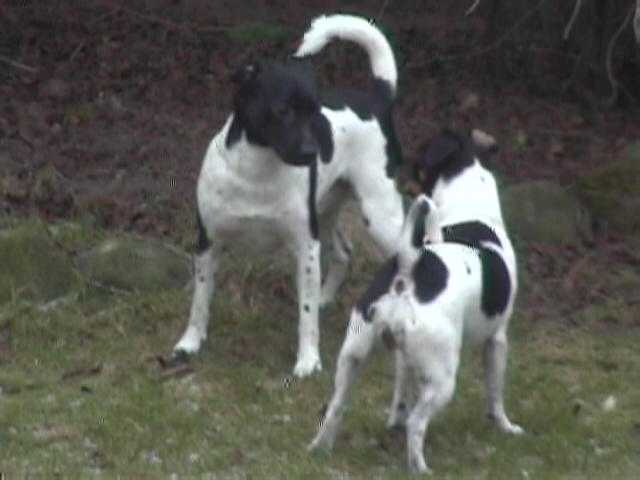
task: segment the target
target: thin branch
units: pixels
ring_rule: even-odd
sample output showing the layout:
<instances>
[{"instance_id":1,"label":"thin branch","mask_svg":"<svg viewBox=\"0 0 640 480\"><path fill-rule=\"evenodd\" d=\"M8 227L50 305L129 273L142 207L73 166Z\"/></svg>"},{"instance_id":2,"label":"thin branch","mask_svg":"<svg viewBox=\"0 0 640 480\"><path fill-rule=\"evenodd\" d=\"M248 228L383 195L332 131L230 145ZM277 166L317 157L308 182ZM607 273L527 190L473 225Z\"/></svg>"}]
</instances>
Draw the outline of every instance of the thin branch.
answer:
<instances>
[{"instance_id":1,"label":"thin branch","mask_svg":"<svg viewBox=\"0 0 640 480\"><path fill-rule=\"evenodd\" d=\"M636 40L640 46L640 0L636 0L635 12L634 23L634 29Z\"/></svg>"},{"instance_id":2,"label":"thin branch","mask_svg":"<svg viewBox=\"0 0 640 480\"><path fill-rule=\"evenodd\" d=\"M169 20L152 15L143 14L132 9L124 6L120 6L121 10L131 15L150 22L153 23L157 23L169 28L177 30L182 30L186 28L184 25L177 24Z\"/></svg>"},{"instance_id":3,"label":"thin branch","mask_svg":"<svg viewBox=\"0 0 640 480\"><path fill-rule=\"evenodd\" d=\"M16 68L27 71L31 73L36 73L40 70L39 69L34 67L29 66L16 61L2 55L0 55L0 61L8 64Z\"/></svg>"},{"instance_id":4,"label":"thin branch","mask_svg":"<svg viewBox=\"0 0 640 480\"><path fill-rule=\"evenodd\" d=\"M377 22L381 22L385 11L388 5L390 0L385 0L378 13L375 18Z\"/></svg>"},{"instance_id":5,"label":"thin branch","mask_svg":"<svg viewBox=\"0 0 640 480\"><path fill-rule=\"evenodd\" d=\"M468 16L472 14L478 6L479 5L481 0L475 0L473 4L469 7L465 13L465 16Z\"/></svg>"},{"instance_id":6,"label":"thin branch","mask_svg":"<svg viewBox=\"0 0 640 480\"><path fill-rule=\"evenodd\" d=\"M624 20L609 42L607 47L606 60L606 69L608 78L612 88L612 92L609 98L604 102L605 108L610 108L614 106L618 98L619 84L614 75L612 63L613 52L616 42L623 31L628 25L634 13L635 7L632 7L629 11Z\"/></svg>"},{"instance_id":7,"label":"thin branch","mask_svg":"<svg viewBox=\"0 0 640 480\"><path fill-rule=\"evenodd\" d=\"M582 0L576 0L574 7L573 12L569 21L564 30L563 39L567 40L582 6Z\"/></svg>"},{"instance_id":8,"label":"thin branch","mask_svg":"<svg viewBox=\"0 0 640 480\"><path fill-rule=\"evenodd\" d=\"M82 49L85 45L85 41L84 40L80 42L80 44L74 50L70 56L68 61L70 62L74 62L73 61L77 55Z\"/></svg>"},{"instance_id":9,"label":"thin branch","mask_svg":"<svg viewBox=\"0 0 640 480\"><path fill-rule=\"evenodd\" d=\"M490 52L497 48L534 15L537 11L547 0L540 0L537 4L522 17L508 30L491 44L483 48L470 53L464 54L446 55L439 58L443 59L466 58L480 56Z\"/></svg>"}]
</instances>

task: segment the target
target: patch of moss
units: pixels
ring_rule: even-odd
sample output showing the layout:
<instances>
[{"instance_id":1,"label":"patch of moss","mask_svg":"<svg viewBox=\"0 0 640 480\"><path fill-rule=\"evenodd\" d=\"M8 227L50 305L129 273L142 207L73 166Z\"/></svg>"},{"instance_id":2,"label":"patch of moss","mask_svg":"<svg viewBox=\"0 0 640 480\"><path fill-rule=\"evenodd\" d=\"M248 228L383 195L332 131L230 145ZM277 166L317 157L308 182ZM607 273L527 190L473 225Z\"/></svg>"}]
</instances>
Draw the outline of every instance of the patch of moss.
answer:
<instances>
[{"instance_id":1,"label":"patch of moss","mask_svg":"<svg viewBox=\"0 0 640 480\"><path fill-rule=\"evenodd\" d=\"M71 260L65 252L54 243L45 225L37 221L17 224L11 228L0 230L0 296L0 305L12 300L25 299L31 301L46 302L65 295L80 284L80 278L74 268Z\"/></svg>"},{"instance_id":2,"label":"patch of moss","mask_svg":"<svg viewBox=\"0 0 640 480\"><path fill-rule=\"evenodd\" d=\"M640 233L640 190L640 142L629 147L625 157L602 166L591 173L581 177L576 184L577 193L593 213L597 221L623 233L635 234Z\"/></svg>"},{"instance_id":3,"label":"patch of moss","mask_svg":"<svg viewBox=\"0 0 640 480\"><path fill-rule=\"evenodd\" d=\"M559 185L549 181L533 181L514 185L504 190L500 197L507 227L510 233L519 240L526 242L536 242L554 244L578 244L582 238L591 236L590 219L589 213L583 208L580 202Z\"/></svg>"},{"instance_id":4,"label":"patch of moss","mask_svg":"<svg viewBox=\"0 0 640 480\"><path fill-rule=\"evenodd\" d=\"M76 125L90 122L96 116L96 109L94 105L90 103L79 103L81 104L76 104L66 107L64 113L64 123L67 125Z\"/></svg>"}]
</instances>

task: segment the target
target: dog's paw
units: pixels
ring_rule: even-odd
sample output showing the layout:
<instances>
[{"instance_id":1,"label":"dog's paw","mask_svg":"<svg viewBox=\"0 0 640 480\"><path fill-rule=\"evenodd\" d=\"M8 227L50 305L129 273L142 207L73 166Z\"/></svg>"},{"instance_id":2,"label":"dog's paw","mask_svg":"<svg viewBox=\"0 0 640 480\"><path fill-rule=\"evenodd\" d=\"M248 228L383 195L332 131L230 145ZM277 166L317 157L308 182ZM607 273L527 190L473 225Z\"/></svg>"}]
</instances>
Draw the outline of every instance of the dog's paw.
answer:
<instances>
[{"instance_id":1,"label":"dog's paw","mask_svg":"<svg viewBox=\"0 0 640 480\"><path fill-rule=\"evenodd\" d=\"M408 463L408 467L409 471L413 474L430 475L432 474L432 470L428 467L424 458L425 457L415 456L414 458L410 458Z\"/></svg>"},{"instance_id":2,"label":"dog's paw","mask_svg":"<svg viewBox=\"0 0 640 480\"><path fill-rule=\"evenodd\" d=\"M405 403L401 402L397 408L391 408L389 412L388 418L386 424L386 428L389 430L402 430L406 429L406 425L408 413Z\"/></svg>"},{"instance_id":3,"label":"dog's paw","mask_svg":"<svg viewBox=\"0 0 640 480\"><path fill-rule=\"evenodd\" d=\"M525 431L522 427L516 424L513 424L509 423L509 425L505 427L501 427L502 431L503 431L510 434L517 435L522 435L526 432Z\"/></svg>"},{"instance_id":4,"label":"dog's paw","mask_svg":"<svg viewBox=\"0 0 640 480\"><path fill-rule=\"evenodd\" d=\"M319 435L307 446L307 452L318 455L319 454L323 454L327 455L331 452L333 445L329 441L324 439L323 437Z\"/></svg>"},{"instance_id":5,"label":"dog's paw","mask_svg":"<svg viewBox=\"0 0 640 480\"><path fill-rule=\"evenodd\" d=\"M496 418L490 414L487 416L495 423L499 430L505 433L516 435L521 435L525 433L524 429L518 425L511 422L509 420L506 416L500 418Z\"/></svg>"},{"instance_id":6,"label":"dog's paw","mask_svg":"<svg viewBox=\"0 0 640 480\"><path fill-rule=\"evenodd\" d=\"M182 350L174 350L167 360L166 359L162 365L163 368L167 369L171 368L175 368L179 366L188 364L190 359L190 354Z\"/></svg>"},{"instance_id":7,"label":"dog's paw","mask_svg":"<svg viewBox=\"0 0 640 480\"><path fill-rule=\"evenodd\" d=\"M325 309L333 304L334 298L333 296L329 297L324 295L326 294L322 293L321 296L318 306L319 306L319 309Z\"/></svg>"},{"instance_id":8,"label":"dog's paw","mask_svg":"<svg viewBox=\"0 0 640 480\"><path fill-rule=\"evenodd\" d=\"M173 350L173 355L191 355L196 354L199 350L202 342L207 336L200 333L196 328L189 326L179 341L175 346Z\"/></svg>"},{"instance_id":9,"label":"dog's paw","mask_svg":"<svg viewBox=\"0 0 640 480\"><path fill-rule=\"evenodd\" d=\"M322 367L321 362L319 357L316 353L315 355L306 355L299 359L298 360L294 368L293 374L298 378L303 378L311 375L314 373L322 371Z\"/></svg>"},{"instance_id":10,"label":"dog's paw","mask_svg":"<svg viewBox=\"0 0 640 480\"><path fill-rule=\"evenodd\" d=\"M392 432L404 432L406 429L406 422L403 422L389 419L386 423L386 429Z\"/></svg>"}]
</instances>

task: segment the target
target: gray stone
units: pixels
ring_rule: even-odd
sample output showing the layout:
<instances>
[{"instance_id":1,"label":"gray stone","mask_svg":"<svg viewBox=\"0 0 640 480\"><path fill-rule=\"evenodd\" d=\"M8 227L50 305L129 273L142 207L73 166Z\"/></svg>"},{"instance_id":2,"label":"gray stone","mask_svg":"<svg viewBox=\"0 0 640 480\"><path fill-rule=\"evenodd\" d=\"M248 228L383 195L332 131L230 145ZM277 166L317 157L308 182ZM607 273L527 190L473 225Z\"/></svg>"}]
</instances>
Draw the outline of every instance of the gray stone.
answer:
<instances>
[{"instance_id":1,"label":"gray stone","mask_svg":"<svg viewBox=\"0 0 640 480\"><path fill-rule=\"evenodd\" d=\"M562 245L567 244L578 244L585 239L592 239L591 221L589 213L574 196L570 194L562 187L554 182L542 180L521 183L507 187L501 193L501 202L506 225L510 234L516 241Z\"/></svg>"},{"instance_id":2,"label":"gray stone","mask_svg":"<svg viewBox=\"0 0 640 480\"><path fill-rule=\"evenodd\" d=\"M118 290L135 291L151 291L174 288L183 288L191 278L190 259L187 254L153 239L141 239L132 237L110 238L79 257L78 266L91 282L106 287Z\"/></svg>"},{"instance_id":3,"label":"gray stone","mask_svg":"<svg viewBox=\"0 0 640 480\"><path fill-rule=\"evenodd\" d=\"M37 303L45 303L67 295L81 284L81 279L75 270L71 259L52 239L45 225L37 220L25 223L6 222L0 232L0 305L12 300L26 300Z\"/></svg>"}]
</instances>

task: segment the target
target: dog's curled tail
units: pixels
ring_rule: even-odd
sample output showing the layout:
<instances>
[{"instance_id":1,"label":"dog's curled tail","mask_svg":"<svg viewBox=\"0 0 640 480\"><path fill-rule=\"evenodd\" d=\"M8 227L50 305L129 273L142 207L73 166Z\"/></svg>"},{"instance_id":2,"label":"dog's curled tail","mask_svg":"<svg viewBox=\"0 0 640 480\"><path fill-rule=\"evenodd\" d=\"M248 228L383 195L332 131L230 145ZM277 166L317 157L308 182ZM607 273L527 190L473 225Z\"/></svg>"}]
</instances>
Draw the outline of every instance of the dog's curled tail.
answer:
<instances>
[{"instance_id":1,"label":"dog's curled tail","mask_svg":"<svg viewBox=\"0 0 640 480\"><path fill-rule=\"evenodd\" d=\"M294 54L295 57L302 57L315 54L322 50L327 44L335 38L353 42L365 49L369 57L373 75L389 84L393 96L395 96L398 76L395 58L391 46L382 32L366 19L352 15L337 14L326 16L320 16L313 20L309 29L305 34L298 48Z\"/></svg>"},{"instance_id":2,"label":"dog's curled tail","mask_svg":"<svg viewBox=\"0 0 640 480\"><path fill-rule=\"evenodd\" d=\"M437 208L435 204L430 198L421 193L412 203L409 208L406 216L403 225L398 243L398 254L401 267L404 266L411 266L419 254L421 249L425 243L437 243L442 241L442 235Z\"/></svg>"}]
</instances>

